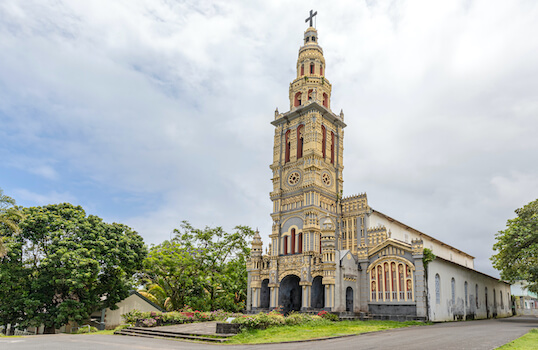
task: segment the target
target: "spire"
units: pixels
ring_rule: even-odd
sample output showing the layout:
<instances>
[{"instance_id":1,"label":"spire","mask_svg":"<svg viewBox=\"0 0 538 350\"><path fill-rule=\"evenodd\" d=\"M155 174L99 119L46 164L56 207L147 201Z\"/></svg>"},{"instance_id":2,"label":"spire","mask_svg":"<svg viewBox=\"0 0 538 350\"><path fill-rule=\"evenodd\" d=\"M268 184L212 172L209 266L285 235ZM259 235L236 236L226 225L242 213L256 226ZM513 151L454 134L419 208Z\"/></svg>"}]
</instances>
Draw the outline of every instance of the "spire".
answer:
<instances>
[{"instance_id":1,"label":"spire","mask_svg":"<svg viewBox=\"0 0 538 350\"><path fill-rule=\"evenodd\" d=\"M325 77L326 72L325 65L325 59L323 55L323 50L318 42L318 33L316 28L309 26L304 33L303 44L300 48L296 67L297 71L296 79L290 85L290 110L315 102L330 110L330 105L331 85ZM311 13L312 16L318 12Z\"/></svg>"},{"instance_id":2,"label":"spire","mask_svg":"<svg viewBox=\"0 0 538 350\"><path fill-rule=\"evenodd\" d=\"M256 230L253 237L251 252L251 257L261 257L261 256L263 252L263 248L262 250L263 244L258 229L256 229Z\"/></svg>"}]
</instances>

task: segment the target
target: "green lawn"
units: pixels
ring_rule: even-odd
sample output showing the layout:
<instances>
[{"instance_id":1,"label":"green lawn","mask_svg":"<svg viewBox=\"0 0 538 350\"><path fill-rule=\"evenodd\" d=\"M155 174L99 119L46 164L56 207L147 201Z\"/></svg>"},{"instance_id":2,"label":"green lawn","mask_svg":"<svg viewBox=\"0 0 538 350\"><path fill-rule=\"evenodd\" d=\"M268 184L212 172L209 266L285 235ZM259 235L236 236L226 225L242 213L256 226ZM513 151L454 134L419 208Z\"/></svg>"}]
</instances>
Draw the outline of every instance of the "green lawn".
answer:
<instances>
[{"instance_id":1,"label":"green lawn","mask_svg":"<svg viewBox=\"0 0 538 350\"><path fill-rule=\"evenodd\" d=\"M537 329L533 329L523 336L503 346L498 348L502 350L511 349L523 350L530 349L538 349L538 327Z\"/></svg>"},{"instance_id":2,"label":"green lawn","mask_svg":"<svg viewBox=\"0 0 538 350\"><path fill-rule=\"evenodd\" d=\"M388 321L342 321L323 325L315 324L303 324L299 325L274 327L263 330L257 330L245 331L230 339L226 344L245 344L268 343L311 339L363 333L377 331L394 328L408 327L414 325L427 325L427 323L411 321L406 322Z\"/></svg>"}]
</instances>

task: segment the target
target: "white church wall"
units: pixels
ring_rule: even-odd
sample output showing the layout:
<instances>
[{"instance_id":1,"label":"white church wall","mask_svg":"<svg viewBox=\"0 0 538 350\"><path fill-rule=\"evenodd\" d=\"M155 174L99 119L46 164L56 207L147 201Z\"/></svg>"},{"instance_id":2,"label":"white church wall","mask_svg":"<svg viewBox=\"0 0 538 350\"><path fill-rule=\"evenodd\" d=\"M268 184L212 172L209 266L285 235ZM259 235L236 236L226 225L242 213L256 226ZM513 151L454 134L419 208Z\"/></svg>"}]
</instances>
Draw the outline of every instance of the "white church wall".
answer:
<instances>
[{"instance_id":1,"label":"white church wall","mask_svg":"<svg viewBox=\"0 0 538 350\"><path fill-rule=\"evenodd\" d=\"M424 248L431 249L434 254L445 259L470 268L474 268L474 260L471 256L464 253L427 235L420 233L397 221L388 219L384 214L374 211L370 216L368 220L368 228L370 229L381 225L386 227L388 233L390 230L390 237L404 242L409 243L414 239L422 239Z\"/></svg>"},{"instance_id":2,"label":"white church wall","mask_svg":"<svg viewBox=\"0 0 538 350\"><path fill-rule=\"evenodd\" d=\"M449 321L467 319L479 319L495 317L506 317L512 314L511 308L510 285L495 278L438 257L428 264L428 278L427 282L428 290L429 320L434 321ZM486 288L487 290L487 305L486 302Z\"/></svg>"}]
</instances>

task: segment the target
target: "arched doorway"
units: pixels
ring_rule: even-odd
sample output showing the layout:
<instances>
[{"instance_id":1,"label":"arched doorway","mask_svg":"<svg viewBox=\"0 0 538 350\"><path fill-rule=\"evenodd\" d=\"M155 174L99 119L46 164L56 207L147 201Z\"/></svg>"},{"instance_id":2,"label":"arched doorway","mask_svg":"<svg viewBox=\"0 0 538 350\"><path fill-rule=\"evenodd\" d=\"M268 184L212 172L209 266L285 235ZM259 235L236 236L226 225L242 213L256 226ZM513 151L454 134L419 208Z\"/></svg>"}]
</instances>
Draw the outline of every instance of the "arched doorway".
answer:
<instances>
[{"instance_id":1,"label":"arched doorway","mask_svg":"<svg viewBox=\"0 0 538 350\"><path fill-rule=\"evenodd\" d=\"M302 303L302 293L301 288L299 284L300 278L295 275L288 275L281 280L279 291L279 306L283 307L283 312L286 314L292 311L300 311Z\"/></svg>"},{"instance_id":2,"label":"arched doorway","mask_svg":"<svg viewBox=\"0 0 538 350\"><path fill-rule=\"evenodd\" d=\"M264 279L261 284L260 303L260 308L268 309L269 308L270 300L270 291L268 286L269 282L269 279Z\"/></svg>"},{"instance_id":3,"label":"arched doorway","mask_svg":"<svg viewBox=\"0 0 538 350\"><path fill-rule=\"evenodd\" d=\"M349 312L353 312L353 290L351 287L347 287L346 292L346 311Z\"/></svg>"},{"instance_id":4,"label":"arched doorway","mask_svg":"<svg viewBox=\"0 0 538 350\"><path fill-rule=\"evenodd\" d=\"M322 283L322 276L318 276L313 279L311 290L311 307L315 309L320 309L324 308L325 295L324 291L325 291L324 285Z\"/></svg>"}]
</instances>

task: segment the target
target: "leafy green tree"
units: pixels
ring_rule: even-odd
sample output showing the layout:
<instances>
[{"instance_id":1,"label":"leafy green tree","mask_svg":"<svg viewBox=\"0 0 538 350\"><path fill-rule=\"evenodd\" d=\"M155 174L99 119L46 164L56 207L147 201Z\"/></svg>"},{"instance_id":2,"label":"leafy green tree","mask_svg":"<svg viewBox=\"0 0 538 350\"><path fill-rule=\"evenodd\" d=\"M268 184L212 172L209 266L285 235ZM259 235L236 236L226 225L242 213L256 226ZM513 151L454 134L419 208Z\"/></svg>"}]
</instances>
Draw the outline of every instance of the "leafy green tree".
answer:
<instances>
[{"instance_id":1,"label":"leafy green tree","mask_svg":"<svg viewBox=\"0 0 538 350\"><path fill-rule=\"evenodd\" d=\"M234 232L230 233L225 232L221 227L199 229L192 227L189 223L184 221L179 229L174 230L176 236L170 241L166 241L159 245L151 248L148 257L145 262L145 272L148 283L159 285L159 293L163 292L160 301L169 299L167 309L180 309L186 304L200 310L208 310L223 309L233 311L241 310L244 306L246 299L247 278L246 261L250 251L249 246L249 240L254 234L253 230L244 226L236 226Z\"/></svg>"},{"instance_id":2,"label":"leafy green tree","mask_svg":"<svg viewBox=\"0 0 538 350\"><path fill-rule=\"evenodd\" d=\"M199 254L199 251L191 251L176 241L166 241L161 244L150 248L148 256L144 262L145 274L146 292L154 297L149 299L155 300L162 306L169 310L177 310L181 308L192 301L191 296L194 295L204 294L200 285L201 277L199 273L199 258L195 255Z\"/></svg>"},{"instance_id":3,"label":"leafy green tree","mask_svg":"<svg viewBox=\"0 0 538 350\"><path fill-rule=\"evenodd\" d=\"M127 297L132 286L131 277L140 269L147 252L142 239L136 232L124 225L115 223L111 224L104 223L98 216L87 216L81 207L65 203L40 207L23 208L24 218L19 224L20 232L12 237L8 253L2 260L0 267L0 321L4 323L19 323L23 325L35 325L44 324L48 333L72 320L78 322L85 321L94 310L109 307L114 309L116 303ZM17 296L18 291L24 291L21 297Z\"/></svg>"},{"instance_id":4,"label":"leafy green tree","mask_svg":"<svg viewBox=\"0 0 538 350\"><path fill-rule=\"evenodd\" d=\"M17 223L22 219L22 214L18 207L15 206L16 203L14 199L4 194L2 189L0 187L0 258L6 254L6 248L3 240L15 233L19 230ZM3 231L6 234L2 234Z\"/></svg>"},{"instance_id":5,"label":"leafy green tree","mask_svg":"<svg viewBox=\"0 0 538 350\"><path fill-rule=\"evenodd\" d=\"M508 219L506 230L497 232L496 237L497 242L494 244L493 249L498 252L491 257L494 267L501 271L501 277L506 280L512 282L516 280L527 280L531 291L538 292L538 199L533 201L521 208L515 210L517 217L513 219Z\"/></svg>"}]
</instances>

